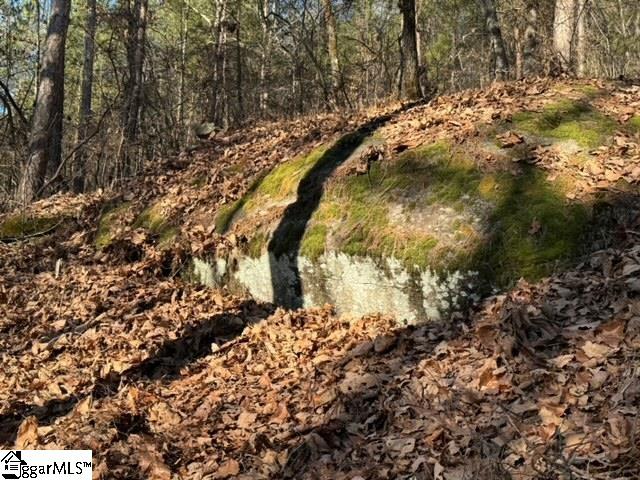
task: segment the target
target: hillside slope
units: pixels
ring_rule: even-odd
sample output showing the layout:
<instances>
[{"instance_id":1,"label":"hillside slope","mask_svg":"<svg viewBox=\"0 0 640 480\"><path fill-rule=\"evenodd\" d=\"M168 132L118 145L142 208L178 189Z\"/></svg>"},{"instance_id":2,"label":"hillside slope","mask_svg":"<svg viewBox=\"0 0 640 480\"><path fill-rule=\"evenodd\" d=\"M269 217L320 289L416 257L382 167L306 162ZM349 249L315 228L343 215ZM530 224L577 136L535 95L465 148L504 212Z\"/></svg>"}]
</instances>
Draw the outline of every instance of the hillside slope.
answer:
<instances>
[{"instance_id":1,"label":"hillside slope","mask_svg":"<svg viewBox=\"0 0 640 480\"><path fill-rule=\"evenodd\" d=\"M148 174L115 192L57 196L0 217L0 446L8 448L92 448L97 478L206 479L220 478L409 479L633 479L639 476L640 331L638 219L634 209L640 172L639 87L611 83L535 81L501 85L439 98L427 105L357 114L347 119L329 116L258 127L217 140L191 153L149 168ZM474 156L472 169L460 178L461 188L478 190L485 177L503 169L535 169L550 185L561 179L562 194L548 218L517 209L506 211L526 231L516 230L518 242L541 244L556 227L556 213L579 203L591 219L597 202L600 218L587 249L561 257L528 281L517 282L519 257L497 257L514 266L509 288L449 317L416 326L401 326L392 316L370 315L349 322L328 307L290 311L189 281L192 258L221 257L250 248L250 215L228 217L229 206L262 192L256 187L282 169L363 128L369 133L373 121L386 152L369 173L375 183L377 169L393 168L418 149L445 140L449 148ZM343 182L363 183L357 154L332 181L331 188ZM301 238L323 220L312 216ZM326 241L345 225L330 223ZM532 147L525 156L511 156L524 144ZM379 247L369 236L362 241L366 250ZM340 207L348 222L350 210L343 201ZM220 215L229 220L220 233ZM495 138L491 146L479 140Z\"/></svg>"}]
</instances>

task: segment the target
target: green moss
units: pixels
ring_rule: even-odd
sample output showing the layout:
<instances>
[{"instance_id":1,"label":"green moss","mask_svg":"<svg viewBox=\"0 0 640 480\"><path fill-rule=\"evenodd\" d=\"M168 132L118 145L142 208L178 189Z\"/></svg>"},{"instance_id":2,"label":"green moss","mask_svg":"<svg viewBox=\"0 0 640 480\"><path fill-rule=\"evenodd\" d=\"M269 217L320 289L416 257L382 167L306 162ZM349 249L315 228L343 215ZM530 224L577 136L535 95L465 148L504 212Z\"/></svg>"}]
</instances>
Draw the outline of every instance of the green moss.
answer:
<instances>
[{"instance_id":1,"label":"green moss","mask_svg":"<svg viewBox=\"0 0 640 480\"><path fill-rule=\"evenodd\" d=\"M0 240L13 239L17 239L45 232L54 227L59 221L59 219L48 217L37 217L17 214L6 217L0 224Z\"/></svg>"},{"instance_id":2,"label":"green moss","mask_svg":"<svg viewBox=\"0 0 640 480\"><path fill-rule=\"evenodd\" d=\"M586 98L593 99L603 94L603 90L593 85L585 84L587 85L576 85L572 87L573 90L584 95Z\"/></svg>"},{"instance_id":3,"label":"green moss","mask_svg":"<svg viewBox=\"0 0 640 480\"><path fill-rule=\"evenodd\" d=\"M259 258L262 254L267 244L268 239L266 234L262 232L258 232L250 239L246 248L247 254L252 258Z\"/></svg>"},{"instance_id":4,"label":"green moss","mask_svg":"<svg viewBox=\"0 0 640 480\"><path fill-rule=\"evenodd\" d=\"M214 221L216 233L223 234L227 232L236 216L242 212L247 204L253 197L256 191L264 178L264 175L259 175L252 183L245 194L240 198L232 203L222 206L217 213Z\"/></svg>"},{"instance_id":5,"label":"green moss","mask_svg":"<svg viewBox=\"0 0 640 480\"><path fill-rule=\"evenodd\" d=\"M394 256L410 268L414 266L447 269L455 268L480 270L487 284L506 286L523 277L534 280L548 274L560 263L569 261L581 253L582 235L589 219L587 208L578 204L566 204L564 182L548 182L543 172L525 165L517 175L504 171L482 173L470 158L444 142L408 152L389 165L374 165L369 175L343 178L327 192L319 210L304 238L309 242L306 250L317 255L324 251L327 236L331 235L336 249L355 256ZM453 242L439 242L437 235L392 223L389 217L389 205L399 198L411 209L421 210L436 207L451 207L461 215L479 201L490 210L489 222L484 233L458 219L452 225ZM337 212L341 212L338 218L325 219L328 211ZM405 202L408 197L418 201Z\"/></svg>"},{"instance_id":6,"label":"green moss","mask_svg":"<svg viewBox=\"0 0 640 480\"><path fill-rule=\"evenodd\" d=\"M513 115L513 122L516 129L538 136L563 140L573 140L583 147L592 148L602 145L607 137L614 133L616 125L612 119L597 111L586 101L563 100L546 106L543 112L519 112Z\"/></svg>"},{"instance_id":7,"label":"green moss","mask_svg":"<svg viewBox=\"0 0 640 480\"><path fill-rule=\"evenodd\" d=\"M225 233L228 229L236 213L241 210L244 203L242 200L246 198L242 196L242 199L237 200L230 204L224 205L219 209L217 213L214 221L215 225L215 231L221 234Z\"/></svg>"},{"instance_id":8,"label":"green moss","mask_svg":"<svg viewBox=\"0 0 640 480\"><path fill-rule=\"evenodd\" d=\"M438 240L428 236L414 236L401 243L400 247L397 251L397 258L410 267L414 266L423 269L433 264L432 252L438 245Z\"/></svg>"},{"instance_id":9,"label":"green moss","mask_svg":"<svg viewBox=\"0 0 640 480\"><path fill-rule=\"evenodd\" d=\"M287 198L295 194L299 183L307 173L325 154L327 148L321 147L313 151L309 154L284 163L272 170L259 184L256 189L256 194L277 200Z\"/></svg>"},{"instance_id":10,"label":"green moss","mask_svg":"<svg viewBox=\"0 0 640 480\"><path fill-rule=\"evenodd\" d=\"M98 249L102 249L109 245L113 241L115 233L114 231L119 219L128 211L131 206L131 202L125 202L117 206L106 210L99 219L96 235L94 241L95 245Z\"/></svg>"},{"instance_id":11,"label":"green moss","mask_svg":"<svg viewBox=\"0 0 640 480\"><path fill-rule=\"evenodd\" d=\"M322 224L315 224L306 231L301 244L300 254L310 259L314 260L316 259L325 252L328 227Z\"/></svg>"},{"instance_id":12,"label":"green moss","mask_svg":"<svg viewBox=\"0 0 640 480\"><path fill-rule=\"evenodd\" d=\"M155 204L144 209L134 222L133 228L143 228L153 235L157 237L157 245L162 247L170 245L177 236L179 231L177 227L171 223L169 219L164 215L159 204Z\"/></svg>"},{"instance_id":13,"label":"green moss","mask_svg":"<svg viewBox=\"0 0 640 480\"><path fill-rule=\"evenodd\" d=\"M391 197L403 194L420 186L425 187L435 183L434 172L436 165L452 162L451 146L444 142L439 142L406 154L388 166L373 164L369 175L349 176L341 179L329 188L303 239L303 249L313 255L324 253L329 230L333 233L332 238L337 250L356 256L394 256L410 267L417 265L421 267L428 265L431 254L439 242L430 235L407 231L401 233L402 228L391 223L389 216L389 201ZM464 194L463 183L468 179L463 174L449 190L439 192L445 202L452 198L461 199ZM459 163L467 170L471 165L459 159ZM419 201L412 208L419 208ZM453 176L447 176L448 181Z\"/></svg>"},{"instance_id":14,"label":"green moss","mask_svg":"<svg viewBox=\"0 0 640 480\"><path fill-rule=\"evenodd\" d=\"M508 286L521 277L531 280L536 280L551 273L560 264L565 264L582 253L582 244L586 227L589 221L589 213L586 207L580 204L567 204L565 200L565 192L560 185L547 182L544 173L532 167L524 167L521 173L515 176L501 175L498 181L502 194L490 219L490 235L486 244L479 248L471 262L481 270L485 278L500 286Z\"/></svg>"},{"instance_id":15,"label":"green moss","mask_svg":"<svg viewBox=\"0 0 640 480\"><path fill-rule=\"evenodd\" d=\"M162 213L160 208L157 204L145 208L142 212L136 219L133 225L134 228L143 228L148 230L153 233L161 233L168 221L166 217Z\"/></svg>"},{"instance_id":16,"label":"green moss","mask_svg":"<svg viewBox=\"0 0 640 480\"><path fill-rule=\"evenodd\" d=\"M630 129L637 133L640 133L640 115L635 115L628 121L628 125Z\"/></svg>"},{"instance_id":17,"label":"green moss","mask_svg":"<svg viewBox=\"0 0 640 480\"><path fill-rule=\"evenodd\" d=\"M298 206L292 204L285 223L281 218L278 228L279 241L268 247L275 255L294 251L314 260L330 249L355 256L396 257L408 268L432 268L438 271L457 269L479 271L485 285L506 287L521 277L535 280L552 272L554 268L570 262L583 252L583 234L591 218L586 206L566 202L566 186L564 181L549 182L544 172L525 164L509 164L509 169L483 173L465 151L446 142L438 142L406 153L393 160L373 163L368 174L337 177L324 184L320 203L307 222L300 220L304 215L296 213L298 207L305 208L306 189L318 188L304 175L321 173L341 159L339 143L324 152L319 159L298 159L284 170L272 172L248 195L219 214L220 222L228 225L247 204L247 198L253 198L256 208L274 199L296 195ZM567 125L564 114L569 104L548 109L549 118L530 120L543 123L559 135ZM249 256L260 256L272 237L263 231L255 233L247 248ZM434 218L438 227L430 231L431 224L417 225L392 216L401 207L407 218ZM582 114L592 115L587 107L577 105L571 121L583 122ZM302 178L305 186L301 192L299 183ZM486 222L482 225L476 224L481 218Z\"/></svg>"}]
</instances>

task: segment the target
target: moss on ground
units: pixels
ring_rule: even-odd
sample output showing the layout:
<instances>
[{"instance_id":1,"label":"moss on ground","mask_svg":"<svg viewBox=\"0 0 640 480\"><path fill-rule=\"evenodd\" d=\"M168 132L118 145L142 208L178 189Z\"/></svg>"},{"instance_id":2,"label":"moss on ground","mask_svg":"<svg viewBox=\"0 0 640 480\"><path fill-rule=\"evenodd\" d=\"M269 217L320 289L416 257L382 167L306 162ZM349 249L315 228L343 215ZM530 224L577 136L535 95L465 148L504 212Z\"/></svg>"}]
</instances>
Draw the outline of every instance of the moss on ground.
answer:
<instances>
[{"instance_id":1,"label":"moss on ground","mask_svg":"<svg viewBox=\"0 0 640 480\"><path fill-rule=\"evenodd\" d=\"M628 127L632 130L637 133L640 133L640 115L634 115L628 122Z\"/></svg>"},{"instance_id":2,"label":"moss on ground","mask_svg":"<svg viewBox=\"0 0 640 480\"><path fill-rule=\"evenodd\" d=\"M18 239L46 232L55 227L59 220L55 218L43 216L32 216L20 214L16 214L7 217L0 222L0 240Z\"/></svg>"},{"instance_id":3,"label":"moss on ground","mask_svg":"<svg viewBox=\"0 0 640 480\"><path fill-rule=\"evenodd\" d=\"M102 215L98 223L98 227L94 241L95 245L98 249L102 249L108 246L115 239L115 230L118 223L121 218L131 207L131 202L126 202L106 210Z\"/></svg>"},{"instance_id":4,"label":"moss on ground","mask_svg":"<svg viewBox=\"0 0 640 480\"><path fill-rule=\"evenodd\" d=\"M578 92L582 94L589 99L594 99L606 92L606 90L600 88L594 85L587 84L583 85L576 85L572 86L572 91Z\"/></svg>"},{"instance_id":5,"label":"moss on ground","mask_svg":"<svg viewBox=\"0 0 640 480\"><path fill-rule=\"evenodd\" d=\"M135 219L133 223L133 228L141 228L147 231L156 238L158 246L162 247L170 245L179 233L179 229L166 218L158 204L154 204L142 211ZM132 202L125 202L104 211L99 221L98 227L94 241L95 245L98 249L102 249L110 245L116 237L117 229L118 225L122 224L122 219L129 213L133 206Z\"/></svg>"},{"instance_id":6,"label":"moss on ground","mask_svg":"<svg viewBox=\"0 0 640 480\"><path fill-rule=\"evenodd\" d=\"M171 244L176 237L179 231L177 227L171 223L169 219L162 210L160 204L156 203L144 209L134 222L133 228L142 228L146 230L151 234L157 237L157 245L162 247Z\"/></svg>"},{"instance_id":7,"label":"moss on ground","mask_svg":"<svg viewBox=\"0 0 640 480\"><path fill-rule=\"evenodd\" d=\"M547 105L542 112L519 112L513 115L513 122L516 129L539 137L561 140L573 140L579 145L586 148L594 148L603 144L608 136L612 135L615 131L616 125L615 121L595 109L587 102L583 100L572 100L566 99Z\"/></svg>"}]
</instances>

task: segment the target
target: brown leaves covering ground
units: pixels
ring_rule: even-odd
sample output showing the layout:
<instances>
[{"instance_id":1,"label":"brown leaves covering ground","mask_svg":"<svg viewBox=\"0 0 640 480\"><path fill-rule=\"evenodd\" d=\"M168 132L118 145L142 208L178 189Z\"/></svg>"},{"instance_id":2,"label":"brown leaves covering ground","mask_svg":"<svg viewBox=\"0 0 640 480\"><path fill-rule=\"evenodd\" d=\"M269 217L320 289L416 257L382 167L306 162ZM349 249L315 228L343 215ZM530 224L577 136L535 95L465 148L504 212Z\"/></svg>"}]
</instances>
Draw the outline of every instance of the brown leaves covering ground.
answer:
<instances>
[{"instance_id":1,"label":"brown leaves covering ground","mask_svg":"<svg viewBox=\"0 0 640 480\"><path fill-rule=\"evenodd\" d=\"M394 479L632 479L640 476L638 413L640 402L640 282L640 252L634 232L626 232L624 247L597 252L576 268L533 285L522 282L510 292L487 299L467 316L416 328L399 328L391 318L369 317L350 323L335 317L329 308L288 312L185 283L179 279L180 264L190 253L218 247L229 240L211 234L210 217L220 205L240 196L260 172L339 133L354 129L367 115L345 120L333 117L263 127L214 144L165 165L116 193L106 192L84 197L59 196L35 205L34 211L62 211L69 221L54 234L27 242L0 246L0 445L8 447L93 449L96 478L204 479L227 478ZM467 142L480 122L490 123L521 108L540 109L556 84L542 81L496 86L482 92L463 92L402 113L381 130L394 152L448 135ZM186 217L182 241L170 252L162 251L130 225L123 228L122 242L100 253L91 245L96 222L104 203L118 197L144 204L161 197L172 214ZM638 153L637 136L622 134L592 158L603 170L601 178L590 165L579 168L543 152L533 160L552 173L564 167L582 178L576 196L601 187L609 169L632 181ZM629 121L627 106L638 101L638 92L615 88L613 96L626 102L601 101L622 122ZM204 174L205 185L193 185Z\"/></svg>"}]
</instances>

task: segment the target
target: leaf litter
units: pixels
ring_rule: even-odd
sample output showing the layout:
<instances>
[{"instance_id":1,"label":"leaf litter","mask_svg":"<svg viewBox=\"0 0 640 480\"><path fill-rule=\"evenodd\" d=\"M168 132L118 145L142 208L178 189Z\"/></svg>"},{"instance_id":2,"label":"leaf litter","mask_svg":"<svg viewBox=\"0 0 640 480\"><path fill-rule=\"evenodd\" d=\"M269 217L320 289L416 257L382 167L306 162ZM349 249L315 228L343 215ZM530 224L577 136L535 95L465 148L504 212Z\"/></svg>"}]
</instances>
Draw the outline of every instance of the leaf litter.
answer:
<instances>
[{"instance_id":1,"label":"leaf litter","mask_svg":"<svg viewBox=\"0 0 640 480\"><path fill-rule=\"evenodd\" d=\"M211 220L220 207L238 199L263 171L356 127L381 111L373 111L345 118L330 116L263 125L216 140L171 160L116 190L81 196L58 195L34 204L28 214L63 215L67 222L44 236L0 245L0 445L4 448L88 448L94 451L94 478L161 479L275 478L344 479L635 479L640 475L638 409L640 405L640 279L640 250L633 224L626 225L615 246L591 254L580 265L531 285L523 280L511 290L487 298L463 316L415 327L402 327L389 317L371 316L351 321L336 316L330 307L288 311L186 282L181 275L190 256L232 247L239 239L214 233ZM470 143L481 126L507 120L518 109L541 110L559 91L576 85L542 80L500 85L439 98L396 115L380 132L386 141L385 155L449 136ZM591 82L611 95L596 99L599 108L622 125L612 142L589 153L589 162L578 164L542 145L528 158L552 175L562 172L578 179L571 194L579 197L618 187L621 178L634 186L638 181L638 134L623 128L640 104L638 87ZM178 240L169 248L161 248L155 237L135 226L134 218L125 216L112 246L98 250L93 242L97 223L106 205L126 201L144 207L160 199L170 218L183 218ZM528 139L509 129L498 138L501 148L514 148Z\"/></svg>"}]
</instances>

